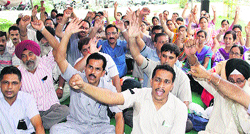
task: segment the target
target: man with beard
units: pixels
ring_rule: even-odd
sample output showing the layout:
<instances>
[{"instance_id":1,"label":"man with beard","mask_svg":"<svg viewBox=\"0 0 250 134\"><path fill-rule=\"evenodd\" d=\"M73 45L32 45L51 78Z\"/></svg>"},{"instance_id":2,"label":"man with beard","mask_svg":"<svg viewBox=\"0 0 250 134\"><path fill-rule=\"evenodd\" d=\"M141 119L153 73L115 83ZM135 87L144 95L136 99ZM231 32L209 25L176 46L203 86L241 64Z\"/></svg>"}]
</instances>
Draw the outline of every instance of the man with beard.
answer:
<instances>
[{"instance_id":1,"label":"man with beard","mask_svg":"<svg viewBox=\"0 0 250 134\"><path fill-rule=\"evenodd\" d=\"M93 134L108 133L112 134L117 133L122 134L124 129L124 122L122 112L118 107L114 106L108 106L97 101L89 96L83 92L72 89L70 97L70 114L67 118L67 122L58 124L52 127L50 131L51 134L60 134L64 133L71 134L89 133ZM116 89L102 77L105 73L105 69L107 61L106 61L105 57L97 53L93 53L88 57L86 62L85 73L82 73L78 71L71 66L66 59L66 54L67 44L72 34L82 31L81 27L83 22L77 19L73 19L69 24L65 31L64 37L63 37L59 47L56 52L55 59L62 73L64 78L68 81L74 74L78 73L83 77L84 81L94 86L102 87L107 88L112 91L116 93ZM110 120L107 114L107 108L109 107L111 111L115 113L116 126L110 125Z\"/></svg>"},{"instance_id":2,"label":"man with beard","mask_svg":"<svg viewBox=\"0 0 250 134\"><path fill-rule=\"evenodd\" d=\"M4 67L12 65L16 66L20 64L20 61L16 56L14 52L9 51L7 47L6 48L7 37L6 32L4 32L0 31L0 72Z\"/></svg>"},{"instance_id":3,"label":"man with beard","mask_svg":"<svg viewBox=\"0 0 250 134\"><path fill-rule=\"evenodd\" d=\"M22 80L22 86L21 90L29 93L33 95L36 100L38 109L40 113L43 123L44 129L50 129L51 126L66 119L66 117L69 113L68 107L60 104L58 99L53 85L52 70L56 64L54 60L53 53L57 48L59 44L55 37L50 34L44 26L41 20L35 21L31 23L34 28L42 33L49 42L49 43L53 49L52 51L40 58L39 56L41 51L39 46L36 42L29 40L23 41L16 46L15 52L18 58L22 60L22 64L18 67L22 74L23 79Z\"/></svg>"},{"instance_id":4,"label":"man with beard","mask_svg":"<svg viewBox=\"0 0 250 134\"><path fill-rule=\"evenodd\" d=\"M11 26L8 31L9 33L9 37L10 37L8 41L7 42L7 48L9 51L9 52L13 53L15 51L15 47L19 42L20 44L21 39L20 41L20 29L16 26Z\"/></svg>"},{"instance_id":5,"label":"man with beard","mask_svg":"<svg viewBox=\"0 0 250 134\"><path fill-rule=\"evenodd\" d=\"M76 51L78 50L78 40L79 42L80 38L87 37L88 35L90 26L91 26L89 22L85 20L81 20L83 21L81 28L83 30L77 33L73 34L72 35L70 38L67 49L67 60L73 67L75 62L78 58L82 57L82 55L80 51ZM61 22L57 25L55 33L57 37L61 38L63 37L65 33L63 31L64 26L68 21L70 17L71 17L73 13L73 9L66 9L64 12L64 14Z\"/></svg>"}]
</instances>

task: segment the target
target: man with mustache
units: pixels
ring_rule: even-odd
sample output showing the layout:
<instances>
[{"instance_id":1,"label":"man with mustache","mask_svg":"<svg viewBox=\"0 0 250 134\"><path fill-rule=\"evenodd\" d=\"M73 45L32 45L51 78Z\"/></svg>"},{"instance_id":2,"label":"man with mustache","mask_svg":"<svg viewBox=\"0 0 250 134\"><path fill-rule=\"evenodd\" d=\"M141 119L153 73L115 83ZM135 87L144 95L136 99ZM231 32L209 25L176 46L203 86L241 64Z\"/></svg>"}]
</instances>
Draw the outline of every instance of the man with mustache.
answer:
<instances>
[{"instance_id":1,"label":"man with mustache","mask_svg":"<svg viewBox=\"0 0 250 134\"><path fill-rule=\"evenodd\" d=\"M70 134L70 133L74 134L87 133L95 134L106 133L113 133L111 134L117 133L122 134L124 129L124 122L122 112L118 107L114 106L109 106L99 102L82 92L78 90L72 89L70 96L70 114L67 118L67 122L58 124L53 126L50 131L51 134L60 134L65 133ZM62 76L68 81L76 73L80 74L84 81L94 86L106 88L116 93L116 89L102 77L105 73L105 69L107 62L104 56L103 56L98 53L93 53L88 56L85 66L84 73L82 73L73 68L66 59L66 52L68 41L72 34L82 31L81 26L83 22L77 19L73 19L66 28L65 33L55 55L55 59L63 75ZM108 107L115 115L116 122L116 126L110 125L110 120L107 114L107 109Z\"/></svg>"},{"instance_id":2,"label":"man with mustache","mask_svg":"<svg viewBox=\"0 0 250 134\"><path fill-rule=\"evenodd\" d=\"M12 65L16 66L20 64L20 60L18 59L13 51L12 52L10 51L9 50L7 46L6 47L7 37L6 32L4 32L0 31L0 72L4 67Z\"/></svg>"},{"instance_id":3,"label":"man with mustache","mask_svg":"<svg viewBox=\"0 0 250 134\"><path fill-rule=\"evenodd\" d=\"M90 26L91 26L89 22L85 20L81 20L83 21L81 28L83 30L77 33L71 35L68 45L67 54L67 60L73 67L75 62L78 58L82 57L82 55L80 51L76 51L78 50L78 42L81 38L88 37ZM64 12L62 20L56 27L55 33L57 37L61 38L63 37L65 33L63 32L64 26L67 22L68 23L70 17L72 16L77 17L75 16L74 15L73 8L69 8L64 11Z\"/></svg>"},{"instance_id":4,"label":"man with mustache","mask_svg":"<svg viewBox=\"0 0 250 134\"><path fill-rule=\"evenodd\" d=\"M34 96L36 100L38 109L42 119L44 128L49 130L51 126L66 119L66 117L69 113L68 107L64 105L60 105L59 101L56 94L53 84L52 71L56 64L54 60L53 54L58 47L59 43L54 36L53 37L44 26L42 20L38 20L31 23L34 28L42 33L45 38L46 38L53 49L52 51L42 57L39 56L41 52L40 47L36 42L29 40L23 41L16 46L15 51L16 54L19 59L22 60L22 64L17 68L21 71L23 79L22 80L22 86L21 91L27 92Z\"/></svg>"},{"instance_id":5,"label":"man with mustache","mask_svg":"<svg viewBox=\"0 0 250 134\"><path fill-rule=\"evenodd\" d=\"M8 31L9 33L9 40L7 42L7 47L10 52L14 52L15 51L15 47L19 42L20 44L21 39L20 38L20 30L16 25L15 27L14 25L10 27Z\"/></svg>"},{"instance_id":6,"label":"man with mustache","mask_svg":"<svg viewBox=\"0 0 250 134\"><path fill-rule=\"evenodd\" d=\"M118 39L119 35L118 28L120 29L122 33L126 40L128 39L127 37L126 30L124 26L124 23L120 20L119 19L116 25L110 24L105 28L105 32L107 40L99 40L98 44L97 42L97 47L98 47L102 46L100 52L102 52L110 55L116 64L119 74L119 76L120 78L126 75L127 73L127 67L125 59L125 55L127 51L127 41ZM94 35L101 26L102 25L100 21L96 21L95 24L95 26L90 34L91 36Z\"/></svg>"}]
</instances>

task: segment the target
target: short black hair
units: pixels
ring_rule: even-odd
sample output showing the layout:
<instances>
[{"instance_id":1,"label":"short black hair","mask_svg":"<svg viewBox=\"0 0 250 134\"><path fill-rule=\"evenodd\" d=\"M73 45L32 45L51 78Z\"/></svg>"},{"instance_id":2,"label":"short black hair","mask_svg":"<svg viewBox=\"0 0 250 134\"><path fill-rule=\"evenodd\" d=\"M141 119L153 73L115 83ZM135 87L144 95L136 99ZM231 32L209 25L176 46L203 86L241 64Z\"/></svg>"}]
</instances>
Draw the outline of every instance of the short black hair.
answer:
<instances>
[{"instance_id":1,"label":"short black hair","mask_svg":"<svg viewBox=\"0 0 250 134\"><path fill-rule=\"evenodd\" d=\"M179 25L178 32L181 28L185 28L186 32L187 31L187 27L185 25L181 25L180 27Z\"/></svg>"},{"instance_id":2,"label":"short black hair","mask_svg":"<svg viewBox=\"0 0 250 134\"><path fill-rule=\"evenodd\" d=\"M96 14L101 14L103 17L104 13L101 11L100 11Z\"/></svg>"},{"instance_id":3,"label":"short black hair","mask_svg":"<svg viewBox=\"0 0 250 134\"><path fill-rule=\"evenodd\" d=\"M242 26L238 24L237 24L233 26L232 30L236 29L234 28L239 28L241 32L242 30Z\"/></svg>"},{"instance_id":4,"label":"short black hair","mask_svg":"<svg viewBox=\"0 0 250 134\"><path fill-rule=\"evenodd\" d=\"M167 36L167 34L163 33L156 33L155 35L154 42L157 42L158 38L162 36Z\"/></svg>"},{"instance_id":5,"label":"short black hair","mask_svg":"<svg viewBox=\"0 0 250 134\"><path fill-rule=\"evenodd\" d=\"M108 31L106 30L112 27L116 28L117 33L118 32L118 28L114 25L113 24L109 24L105 29L105 33Z\"/></svg>"},{"instance_id":6,"label":"short black hair","mask_svg":"<svg viewBox=\"0 0 250 134\"><path fill-rule=\"evenodd\" d=\"M179 52L179 47L176 45L172 43L168 43L164 44L161 48L161 54L163 52L167 52L168 51L172 53L173 51L176 56L177 58L179 56L180 50Z\"/></svg>"},{"instance_id":7,"label":"short black hair","mask_svg":"<svg viewBox=\"0 0 250 134\"><path fill-rule=\"evenodd\" d=\"M202 16L201 18L200 16L199 23L200 23L202 19L206 19L208 23L208 18L204 16Z\"/></svg>"},{"instance_id":8,"label":"short black hair","mask_svg":"<svg viewBox=\"0 0 250 134\"><path fill-rule=\"evenodd\" d=\"M168 12L169 15L169 11L168 10L164 10L163 13L166 12Z\"/></svg>"},{"instance_id":9,"label":"short black hair","mask_svg":"<svg viewBox=\"0 0 250 134\"><path fill-rule=\"evenodd\" d=\"M178 16L180 15L176 12L172 13L175 14L177 14Z\"/></svg>"},{"instance_id":10,"label":"short black hair","mask_svg":"<svg viewBox=\"0 0 250 134\"><path fill-rule=\"evenodd\" d=\"M18 26L19 24L19 23L21 19L22 18L17 18L16 23Z\"/></svg>"},{"instance_id":11,"label":"short black hair","mask_svg":"<svg viewBox=\"0 0 250 134\"><path fill-rule=\"evenodd\" d=\"M173 19L168 19L166 22L166 24L170 21L174 22L171 20Z\"/></svg>"},{"instance_id":12,"label":"short black hair","mask_svg":"<svg viewBox=\"0 0 250 134\"><path fill-rule=\"evenodd\" d=\"M10 31L13 30L18 30L19 34L20 32L20 31L19 27L15 26L11 26L8 31L10 35Z\"/></svg>"},{"instance_id":13,"label":"short black hair","mask_svg":"<svg viewBox=\"0 0 250 134\"><path fill-rule=\"evenodd\" d=\"M155 75L157 70L164 70L168 71L173 74L172 80L172 84L174 82L176 75L174 69L170 66L166 64L164 65L157 65L153 71L152 75L152 79L153 79Z\"/></svg>"},{"instance_id":14,"label":"short black hair","mask_svg":"<svg viewBox=\"0 0 250 134\"><path fill-rule=\"evenodd\" d=\"M184 19L182 17L178 17L176 20L176 22L179 21L184 22Z\"/></svg>"},{"instance_id":15,"label":"short black hair","mask_svg":"<svg viewBox=\"0 0 250 134\"><path fill-rule=\"evenodd\" d=\"M231 51L234 47L238 47L240 51L240 54L243 55L244 51L243 47L239 45L235 45L235 43L230 49L230 53Z\"/></svg>"},{"instance_id":16,"label":"short black hair","mask_svg":"<svg viewBox=\"0 0 250 134\"><path fill-rule=\"evenodd\" d=\"M64 16L62 15L64 14L60 13L56 15L56 18L61 16L62 17Z\"/></svg>"},{"instance_id":17,"label":"short black hair","mask_svg":"<svg viewBox=\"0 0 250 134\"><path fill-rule=\"evenodd\" d=\"M38 30L37 30L36 35L38 41L39 41L45 36ZM53 35L51 36L55 36L55 30L49 26L45 26L45 28Z\"/></svg>"},{"instance_id":18,"label":"short black hair","mask_svg":"<svg viewBox=\"0 0 250 134\"><path fill-rule=\"evenodd\" d=\"M163 28L161 26L157 25L155 26L154 25L152 29L152 33L156 30L162 30L163 33Z\"/></svg>"},{"instance_id":19,"label":"short black hair","mask_svg":"<svg viewBox=\"0 0 250 134\"><path fill-rule=\"evenodd\" d=\"M83 46L83 45L87 45L91 39L92 38L86 37L82 38L78 41L78 48L80 52L81 50Z\"/></svg>"},{"instance_id":20,"label":"short black hair","mask_svg":"<svg viewBox=\"0 0 250 134\"><path fill-rule=\"evenodd\" d=\"M44 22L48 21L46 20L51 20L55 26L55 23L54 22L51 18L47 18Z\"/></svg>"},{"instance_id":21,"label":"short black hair","mask_svg":"<svg viewBox=\"0 0 250 134\"><path fill-rule=\"evenodd\" d=\"M229 21L225 19L221 21L221 26L223 22L227 22L229 25Z\"/></svg>"},{"instance_id":22,"label":"short black hair","mask_svg":"<svg viewBox=\"0 0 250 134\"><path fill-rule=\"evenodd\" d=\"M207 36L207 32L204 30L199 30L197 33L197 37L199 33L204 33L205 35L205 39Z\"/></svg>"},{"instance_id":23,"label":"short black hair","mask_svg":"<svg viewBox=\"0 0 250 134\"><path fill-rule=\"evenodd\" d=\"M102 67L104 71L107 63L106 58L102 55L98 53L92 53L87 59L86 65L90 64L89 63L89 60L93 59L98 60L102 60L103 62L103 63Z\"/></svg>"},{"instance_id":24,"label":"short black hair","mask_svg":"<svg viewBox=\"0 0 250 134\"><path fill-rule=\"evenodd\" d=\"M4 67L1 72L0 75L0 81L2 81L4 75L9 74L16 74L17 75L20 82L21 82L22 77L21 74L20 70L16 67L14 66L6 66L8 67Z\"/></svg>"},{"instance_id":25,"label":"short black hair","mask_svg":"<svg viewBox=\"0 0 250 134\"><path fill-rule=\"evenodd\" d=\"M6 32L0 31L0 37L6 36L5 37L7 41L7 36Z\"/></svg>"},{"instance_id":26,"label":"short black hair","mask_svg":"<svg viewBox=\"0 0 250 134\"><path fill-rule=\"evenodd\" d=\"M233 31L227 31L224 35L223 39L225 39L226 35L228 34L232 34L233 38L233 41L235 41L237 37L236 38L236 33Z\"/></svg>"},{"instance_id":27,"label":"short black hair","mask_svg":"<svg viewBox=\"0 0 250 134\"><path fill-rule=\"evenodd\" d=\"M87 23L88 23L90 29L91 25L90 22L86 20L82 20L81 23L83 21Z\"/></svg>"},{"instance_id":28,"label":"short black hair","mask_svg":"<svg viewBox=\"0 0 250 134\"><path fill-rule=\"evenodd\" d=\"M58 14L58 11L55 9L51 10L51 13L54 12L57 14Z\"/></svg>"},{"instance_id":29,"label":"short black hair","mask_svg":"<svg viewBox=\"0 0 250 134\"><path fill-rule=\"evenodd\" d=\"M154 19L157 19L159 22L159 18L155 16L153 17L152 18L152 23Z\"/></svg>"},{"instance_id":30,"label":"short black hair","mask_svg":"<svg viewBox=\"0 0 250 134\"><path fill-rule=\"evenodd\" d=\"M117 12L118 15L118 13L121 14L122 17L122 13L121 12Z\"/></svg>"}]
</instances>

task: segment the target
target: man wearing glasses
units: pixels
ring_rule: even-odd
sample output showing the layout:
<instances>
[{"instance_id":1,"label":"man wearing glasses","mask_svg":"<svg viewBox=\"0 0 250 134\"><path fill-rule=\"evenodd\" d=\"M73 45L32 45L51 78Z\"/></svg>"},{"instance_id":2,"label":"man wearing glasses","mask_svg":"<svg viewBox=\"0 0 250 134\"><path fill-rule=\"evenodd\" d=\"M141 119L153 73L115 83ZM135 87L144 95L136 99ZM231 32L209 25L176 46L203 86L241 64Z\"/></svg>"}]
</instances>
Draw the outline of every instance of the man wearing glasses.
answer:
<instances>
[{"instance_id":1,"label":"man wearing glasses","mask_svg":"<svg viewBox=\"0 0 250 134\"><path fill-rule=\"evenodd\" d=\"M127 67L125 59L125 55L127 51L127 42L118 39L119 34L118 33L118 29L115 25L109 24L105 29L106 39L108 40L99 40L99 42L97 44L98 49L101 45L102 46L100 52L106 53L110 55L116 64L119 74L119 76L120 78L126 75L127 71ZM126 31L126 29L120 29L123 34L123 36ZM124 36L125 38L127 37L125 36Z\"/></svg>"}]
</instances>

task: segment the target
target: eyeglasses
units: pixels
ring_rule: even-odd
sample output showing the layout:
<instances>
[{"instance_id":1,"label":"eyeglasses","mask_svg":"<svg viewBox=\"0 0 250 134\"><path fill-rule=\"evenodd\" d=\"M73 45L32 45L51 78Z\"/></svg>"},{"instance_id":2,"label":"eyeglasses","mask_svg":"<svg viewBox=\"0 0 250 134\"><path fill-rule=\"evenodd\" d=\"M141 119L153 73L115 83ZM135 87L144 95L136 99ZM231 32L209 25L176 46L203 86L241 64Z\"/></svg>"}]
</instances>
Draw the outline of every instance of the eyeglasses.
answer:
<instances>
[{"instance_id":1,"label":"eyeglasses","mask_svg":"<svg viewBox=\"0 0 250 134\"><path fill-rule=\"evenodd\" d=\"M229 53L230 55L241 56L241 54L232 52Z\"/></svg>"},{"instance_id":2,"label":"eyeglasses","mask_svg":"<svg viewBox=\"0 0 250 134\"><path fill-rule=\"evenodd\" d=\"M233 79L229 78L228 77L228 81L234 84L237 83L237 84L241 84L247 79L241 80L239 77L235 82Z\"/></svg>"},{"instance_id":3,"label":"eyeglasses","mask_svg":"<svg viewBox=\"0 0 250 134\"><path fill-rule=\"evenodd\" d=\"M108 32L107 35L112 35L110 34L115 35L118 33L116 32Z\"/></svg>"}]
</instances>

